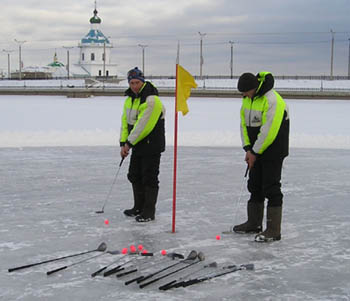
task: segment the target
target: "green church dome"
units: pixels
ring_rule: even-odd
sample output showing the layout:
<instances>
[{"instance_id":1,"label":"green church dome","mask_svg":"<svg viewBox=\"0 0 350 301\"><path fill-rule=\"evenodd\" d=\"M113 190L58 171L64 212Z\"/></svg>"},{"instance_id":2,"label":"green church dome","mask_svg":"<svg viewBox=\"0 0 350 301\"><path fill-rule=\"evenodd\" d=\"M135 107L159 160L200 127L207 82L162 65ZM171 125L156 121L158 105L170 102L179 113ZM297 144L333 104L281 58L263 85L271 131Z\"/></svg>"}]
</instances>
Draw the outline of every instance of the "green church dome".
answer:
<instances>
[{"instance_id":1,"label":"green church dome","mask_svg":"<svg viewBox=\"0 0 350 301\"><path fill-rule=\"evenodd\" d=\"M90 23L93 24L99 24L101 23L101 19L97 16L98 11L95 9L93 13L94 13L94 15L91 19L90 17Z\"/></svg>"}]
</instances>

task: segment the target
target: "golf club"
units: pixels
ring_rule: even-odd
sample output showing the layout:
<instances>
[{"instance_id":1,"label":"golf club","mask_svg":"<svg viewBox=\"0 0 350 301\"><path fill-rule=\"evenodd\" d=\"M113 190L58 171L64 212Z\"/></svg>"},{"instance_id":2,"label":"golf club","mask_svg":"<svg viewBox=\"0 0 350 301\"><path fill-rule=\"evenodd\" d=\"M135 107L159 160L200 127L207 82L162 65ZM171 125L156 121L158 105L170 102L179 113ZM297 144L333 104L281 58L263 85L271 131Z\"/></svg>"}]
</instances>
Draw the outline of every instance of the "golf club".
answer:
<instances>
[{"instance_id":1,"label":"golf club","mask_svg":"<svg viewBox=\"0 0 350 301\"><path fill-rule=\"evenodd\" d=\"M104 253L92 256L93 257L86 258L77 262L64 266L53 270L48 271L48 272L45 274L50 275L57 272L68 268L72 266L74 266L81 263L88 261L97 257L102 256L106 254L110 254L114 255L116 254L120 254L120 252L118 251L106 251L108 252L104 252Z\"/></svg>"},{"instance_id":2,"label":"golf club","mask_svg":"<svg viewBox=\"0 0 350 301\"><path fill-rule=\"evenodd\" d=\"M138 287L143 288L164 278L176 273L187 268L204 260L205 260L205 257L203 253L201 252L199 252L195 259L193 259L191 260L192 262L185 266L168 273L152 280L146 283L140 285L140 286ZM196 262L195 260L197 257L198 259Z\"/></svg>"},{"instance_id":3,"label":"golf club","mask_svg":"<svg viewBox=\"0 0 350 301\"><path fill-rule=\"evenodd\" d=\"M98 252L103 252L105 251L107 247L106 243L102 242L98 247L97 249L92 250L79 253L61 257L53 259L43 261L31 264L21 266L13 268L8 269L8 272L12 272L18 270L27 268L47 263L65 259L68 258L86 254L93 252L100 251Z\"/></svg>"},{"instance_id":4,"label":"golf club","mask_svg":"<svg viewBox=\"0 0 350 301\"><path fill-rule=\"evenodd\" d=\"M241 200L243 193L244 184L246 181L249 170L249 166L247 164L247 167L244 176L241 186L238 200L237 201L234 206L234 216L233 221L235 222L236 220L238 208L241 202ZM232 226L229 231L224 231L221 233L225 234L229 234L233 233L233 226Z\"/></svg>"},{"instance_id":5,"label":"golf club","mask_svg":"<svg viewBox=\"0 0 350 301\"><path fill-rule=\"evenodd\" d=\"M104 213L104 209L107 203L111 193L116 181L121 168L122 164L124 160L124 157L123 157L120 162L119 167L117 171L112 184L105 200L101 210L95 211L95 213L100 214Z\"/></svg>"}]
</instances>

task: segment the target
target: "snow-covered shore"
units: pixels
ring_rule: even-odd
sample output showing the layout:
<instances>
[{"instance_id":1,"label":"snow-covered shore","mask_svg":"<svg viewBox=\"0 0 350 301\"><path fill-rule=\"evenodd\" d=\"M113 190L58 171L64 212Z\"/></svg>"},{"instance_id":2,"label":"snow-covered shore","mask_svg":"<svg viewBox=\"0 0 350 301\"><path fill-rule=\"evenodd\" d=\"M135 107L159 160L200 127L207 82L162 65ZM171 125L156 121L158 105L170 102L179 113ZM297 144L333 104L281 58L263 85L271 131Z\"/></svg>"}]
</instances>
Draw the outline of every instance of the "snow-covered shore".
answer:
<instances>
[{"instance_id":1,"label":"snow-covered shore","mask_svg":"<svg viewBox=\"0 0 350 301\"><path fill-rule=\"evenodd\" d=\"M296 80L294 79L275 79L275 88L283 90L319 90L317 91L326 90L350 90L350 80L321 80L315 79L311 80L301 79ZM64 79L60 80L0 80L0 89L6 87L65 87L69 86L80 87L86 87L87 85L84 79L76 80L67 80ZM236 89L237 83L237 79L206 79L204 80L196 80L198 88L217 89ZM117 83L112 83L100 81L97 81L93 84L87 84L93 87L126 88L128 85L127 80L122 80ZM175 79L155 79L151 81L159 88L175 88Z\"/></svg>"},{"instance_id":2,"label":"snow-covered shore","mask_svg":"<svg viewBox=\"0 0 350 301\"><path fill-rule=\"evenodd\" d=\"M0 110L2 114L0 132L0 147L53 146L88 146L117 145L119 135L120 119L124 97L97 97L85 99L69 98L62 96L23 96L13 95L9 96L1 95L0 100ZM291 119L291 146L301 148L319 148L350 149L350 129L347 116L350 109L350 102L339 100L287 100L290 109ZM241 145L239 133L239 111L241 102L239 98L189 98L188 103L190 111L185 117L179 116L179 130L178 143L182 146L192 146L229 147ZM174 122L174 97L162 97L166 110L166 128L167 142L169 146L173 144Z\"/></svg>"}]
</instances>

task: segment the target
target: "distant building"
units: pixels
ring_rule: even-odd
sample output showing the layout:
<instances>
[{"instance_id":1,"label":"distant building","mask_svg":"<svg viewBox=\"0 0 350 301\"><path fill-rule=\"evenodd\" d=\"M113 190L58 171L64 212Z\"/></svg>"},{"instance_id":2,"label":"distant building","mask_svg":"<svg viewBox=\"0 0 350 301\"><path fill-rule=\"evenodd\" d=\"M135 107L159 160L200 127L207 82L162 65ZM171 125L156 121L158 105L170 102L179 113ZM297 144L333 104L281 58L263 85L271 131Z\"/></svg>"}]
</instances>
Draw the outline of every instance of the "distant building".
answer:
<instances>
[{"instance_id":1,"label":"distant building","mask_svg":"<svg viewBox=\"0 0 350 301\"><path fill-rule=\"evenodd\" d=\"M102 33L100 29L101 19L97 15L98 13L95 4L95 9L93 12L94 16L90 20L91 28L87 35L83 38L81 40L78 46L80 48L79 61L76 65L80 67L86 71L90 76L98 76L102 77L115 76L117 75L117 71L116 64L111 63L111 59L110 54L113 47L109 39Z\"/></svg>"},{"instance_id":2,"label":"distant building","mask_svg":"<svg viewBox=\"0 0 350 301\"><path fill-rule=\"evenodd\" d=\"M24 67L21 72L21 79L25 80L28 79L48 79L65 77L67 76L67 72L66 68L64 64L58 61L57 55L55 51L54 57L52 62L46 66L40 67L36 66L32 66ZM19 71L16 71L11 73L11 79L18 79L20 78Z\"/></svg>"}]
</instances>

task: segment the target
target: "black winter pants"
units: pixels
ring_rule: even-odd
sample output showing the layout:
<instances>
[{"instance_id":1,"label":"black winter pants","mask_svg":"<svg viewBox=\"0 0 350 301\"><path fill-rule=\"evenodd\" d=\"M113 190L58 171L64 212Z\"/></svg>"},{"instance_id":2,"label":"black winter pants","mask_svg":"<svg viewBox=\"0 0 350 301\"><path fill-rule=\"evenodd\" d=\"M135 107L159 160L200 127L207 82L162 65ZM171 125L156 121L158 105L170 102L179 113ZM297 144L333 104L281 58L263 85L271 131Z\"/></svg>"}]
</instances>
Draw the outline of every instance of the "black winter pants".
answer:
<instances>
[{"instance_id":1,"label":"black winter pants","mask_svg":"<svg viewBox=\"0 0 350 301\"><path fill-rule=\"evenodd\" d=\"M160 162L161 154L149 155L139 155L132 152L129 166L128 177L129 181L134 184L140 184L144 186L154 187L158 188L159 181L158 179Z\"/></svg>"},{"instance_id":2,"label":"black winter pants","mask_svg":"<svg viewBox=\"0 0 350 301\"><path fill-rule=\"evenodd\" d=\"M281 191L281 175L282 169L283 159L270 160L266 160L258 158L249 173L248 187L248 191L251 193L250 202L264 202L265 198L268 198L268 207L278 207L282 206L283 200L283 195Z\"/></svg>"}]
</instances>

